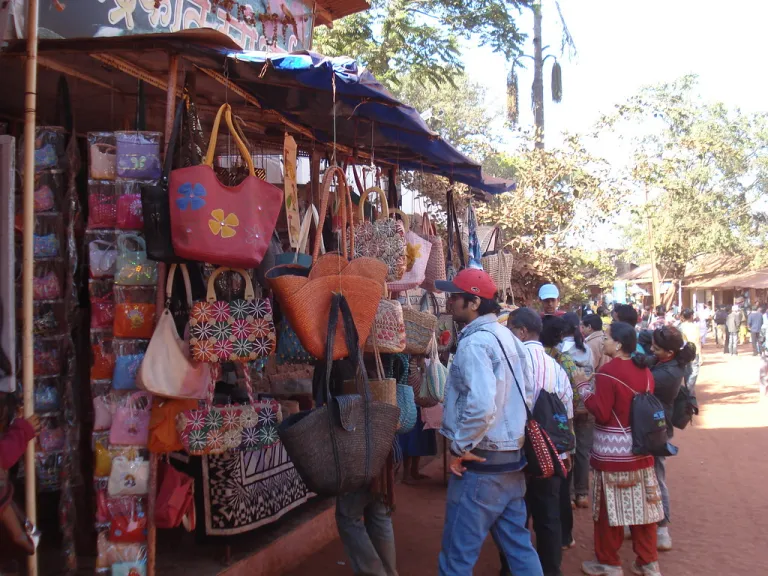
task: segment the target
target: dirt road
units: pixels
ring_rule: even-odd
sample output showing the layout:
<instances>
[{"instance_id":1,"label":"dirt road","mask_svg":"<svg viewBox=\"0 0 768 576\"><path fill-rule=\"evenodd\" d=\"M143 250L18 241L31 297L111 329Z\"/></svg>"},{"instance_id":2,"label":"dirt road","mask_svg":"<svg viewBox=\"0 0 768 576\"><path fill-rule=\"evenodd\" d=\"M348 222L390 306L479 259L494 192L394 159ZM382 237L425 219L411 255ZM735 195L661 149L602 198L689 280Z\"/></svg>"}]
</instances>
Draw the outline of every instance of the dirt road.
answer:
<instances>
[{"instance_id":1,"label":"dirt road","mask_svg":"<svg viewBox=\"0 0 768 576\"><path fill-rule=\"evenodd\" d=\"M671 494L673 550L660 555L661 569L664 576L719 576L768 574L768 547L764 541L768 524L768 459L764 457L768 439L768 402L758 403L759 359L752 357L749 345L743 346L738 357L723 356L713 344L705 348L705 357L696 392L702 409L694 427L676 433L674 441L680 448L679 456L668 460L668 479ZM432 478L417 487L398 485L397 494L398 508L394 516L400 576L427 576L436 574L444 514L445 489L442 484L442 465L427 468ZM288 576L348 576L352 574L340 542L335 541ZM593 558L591 510L577 510L575 522L576 547L564 554L563 575L579 575L581 561ZM482 576L498 574L499 564L493 544L487 541L474 573ZM625 543L622 553L626 575L633 558L629 543Z\"/></svg>"}]
</instances>

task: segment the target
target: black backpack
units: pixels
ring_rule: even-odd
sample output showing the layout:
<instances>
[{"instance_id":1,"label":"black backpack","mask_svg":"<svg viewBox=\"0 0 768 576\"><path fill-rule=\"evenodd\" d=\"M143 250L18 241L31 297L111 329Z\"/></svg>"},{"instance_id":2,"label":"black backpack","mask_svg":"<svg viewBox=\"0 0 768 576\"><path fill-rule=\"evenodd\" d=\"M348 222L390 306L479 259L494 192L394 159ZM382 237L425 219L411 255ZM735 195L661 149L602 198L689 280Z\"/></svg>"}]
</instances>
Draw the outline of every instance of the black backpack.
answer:
<instances>
[{"instance_id":1,"label":"black backpack","mask_svg":"<svg viewBox=\"0 0 768 576\"><path fill-rule=\"evenodd\" d=\"M534 418L549 436L557 449L558 453L562 453L569 452L574 449L576 444L575 437L568 423L568 417L566 408L560 399L556 395L542 389L534 406L532 413Z\"/></svg>"},{"instance_id":2,"label":"black backpack","mask_svg":"<svg viewBox=\"0 0 768 576\"><path fill-rule=\"evenodd\" d=\"M674 427L683 430L692 422L693 416L699 414L699 409L696 397L690 393L688 387L684 383L681 387L673 405L673 410L672 423Z\"/></svg>"},{"instance_id":3,"label":"black backpack","mask_svg":"<svg viewBox=\"0 0 768 576\"><path fill-rule=\"evenodd\" d=\"M630 409L630 425L632 432L633 454L638 455L670 456L670 446L668 446L668 438L666 416L663 404L655 395L650 392L650 380L646 392L638 393L621 380L610 375L602 373L602 375L617 381L630 390L634 395Z\"/></svg>"}]
</instances>

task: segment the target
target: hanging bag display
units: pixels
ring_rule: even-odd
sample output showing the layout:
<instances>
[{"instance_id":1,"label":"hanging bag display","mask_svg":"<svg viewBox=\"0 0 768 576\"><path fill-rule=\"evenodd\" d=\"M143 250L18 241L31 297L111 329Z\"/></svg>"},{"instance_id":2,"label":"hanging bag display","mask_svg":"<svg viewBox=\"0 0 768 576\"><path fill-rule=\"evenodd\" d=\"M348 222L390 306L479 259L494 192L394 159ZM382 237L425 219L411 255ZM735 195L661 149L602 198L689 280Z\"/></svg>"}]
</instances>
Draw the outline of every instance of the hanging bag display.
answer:
<instances>
[{"instance_id":1,"label":"hanging bag display","mask_svg":"<svg viewBox=\"0 0 768 576\"><path fill-rule=\"evenodd\" d=\"M410 302L410 297L406 296L407 305L403 309L403 316L405 325L406 341L405 353L415 355L426 355L436 332L438 323L438 318L428 308L428 299L431 295L435 305L435 309L439 309L437 303L433 295L426 292L421 297L419 309L415 309Z\"/></svg>"},{"instance_id":2,"label":"hanging bag display","mask_svg":"<svg viewBox=\"0 0 768 576\"><path fill-rule=\"evenodd\" d=\"M311 203L306 212L300 228L299 239L295 252L288 252L277 255L276 260L276 265L294 264L306 268L311 268L312 264L312 253L306 253L307 249L311 226L313 220L317 229L320 225L319 216L316 207ZM320 249L321 254L325 254L325 247L321 234L320 239L321 244Z\"/></svg>"},{"instance_id":3,"label":"hanging bag display","mask_svg":"<svg viewBox=\"0 0 768 576\"><path fill-rule=\"evenodd\" d=\"M379 303L373 327L365 345L365 351L373 352L375 338L380 353L392 354L402 352L406 347L406 327L404 321L404 309L398 300L382 298Z\"/></svg>"},{"instance_id":4,"label":"hanging bag display","mask_svg":"<svg viewBox=\"0 0 768 576\"><path fill-rule=\"evenodd\" d=\"M513 255L509 253L504 252L500 242L501 234L501 229L498 225L493 227L491 232L486 239L481 258L482 267L491 277L496 285L503 299L509 294L511 294L511 280L513 260Z\"/></svg>"},{"instance_id":5,"label":"hanging bag display","mask_svg":"<svg viewBox=\"0 0 768 576\"><path fill-rule=\"evenodd\" d=\"M119 131L115 133L116 143L116 168L117 176L128 179L157 180L161 176L160 145L162 134L158 132L136 131Z\"/></svg>"},{"instance_id":6,"label":"hanging bag display","mask_svg":"<svg viewBox=\"0 0 768 576\"><path fill-rule=\"evenodd\" d=\"M164 262L175 262L180 261L174 251L171 236L171 222L169 198L169 181L175 148L181 126L185 102L183 97L177 105L171 137L167 143L162 173L159 180L156 184L146 183L141 184L141 199L143 218L143 230L146 240L147 254L152 260ZM194 194L190 191L189 200L190 207L205 201L201 198L195 198Z\"/></svg>"},{"instance_id":7,"label":"hanging bag display","mask_svg":"<svg viewBox=\"0 0 768 576\"><path fill-rule=\"evenodd\" d=\"M451 281L459 271L464 268L467 264L464 247L462 243L462 239L453 194L452 186L446 193L447 203L447 222L448 236L446 264L446 278ZM454 244L456 243L458 247L458 255L459 269L456 269L454 261Z\"/></svg>"},{"instance_id":8,"label":"hanging bag display","mask_svg":"<svg viewBox=\"0 0 768 576\"><path fill-rule=\"evenodd\" d=\"M177 470L168 462L160 461L158 471L159 487L157 496L155 514L155 523L157 528L168 529L177 527L185 523L185 528L191 532L194 528L195 523L194 478Z\"/></svg>"},{"instance_id":9,"label":"hanging bag display","mask_svg":"<svg viewBox=\"0 0 768 576\"><path fill-rule=\"evenodd\" d=\"M215 378L211 378L208 390L208 405L203 408L183 411L177 416L176 425L180 440L185 450L191 455L203 455L220 454L228 450L257 451L274 444L278 441L277 427L282 420L279 404L274 400L259 402L254 401L250 376L250 372L246 367L244 371L246 388L250 403L246 405L213 406Z\"/></svg>"},{"instance_id":10,"label":"hanging bag display","mask_svg":"<svg viewBox=\"0 0 768 576\"><path fill-rule=\"evenodd\" d=\"M138 374L137 383L139 387L153 394L168 398L205 399L211 377L209 365L203 362L196 362L189 358L189 344L179 336L170 307L173 283L177 267L181 269L188 307L193 309L190 280L186 265L171 264L166 283L166 299L165 308L152 335Z\"/></svg>"},{"instance_id":11,"label":"hanging bag display","mask_svg":"<svg viewBox=\"0 0 768 576\"><path fill-rule=\"evenodd\" d=\"M110 430L110 444L119 445L147 446L151 406L151 396L145 392L136 392L126 397L124 402L115 409Z\"/></svg>"},{"instance_id":12,"label":"hanging bag display","mask_svg":"<svg viewBox=\"0 0 768 576\"><path fill-rule=\"evenodd\" d=\"M405 231L406 253L406 269L401 279L393 282L388 282L388 287L391 292L403 292L420 286L425 280L426 269L432 247L432 243L410 230L409 218L404 212L398 209L389 209L390 214L398 214L401 216Z\"/></svg>"},{"instance_id":13,"label":"hanging bag display","mask_svg":"<svg viewBox=\"0 0 768 576\"><path fill-rule=\"evenodd\" d=\"M347 348L358 370L357 375L360 379L359 394L351 395L333 396L331 392L331 374L332 362L328 361L325 367L324 386L317 386L316 408L293 415L286 419L278 430L282 442L296 469L309 490L319 495L336 495L366 487L380 472L391 450L399 413L398 408L385 403L372 400L352 311L344 295L335 292L332 297L327 317L326 350L320 356L330 359L334 356L335 338L340 311L343 322Z\"/></svg>"},{"instance_id":14,"label":"hanging bag display","mask_svg":"<svg viewBox=\"0 0 768 576\"><path fill-rule=\"evenodd\" d=\"M92 278L96 278L114 276L116 267L117 255L115 244L97 239L92 241L88 244L89 250L89 264L90 274Z\"/></svg>"},{"instance_id":15,"label":"hanging bag display","mask_svg":"<svg viewBox=\"0 0 768 576\"><path fill-rule=\"evenodd\" d=\"M441 280L445 280L446 268L445 254L443 240L437 233L434 223L430 219L428 213L424 212L422 216L420 236L431 243L431 247L427 264L425 268L425 277L420 287L430 292L436 292L435 282Z\"/></svg>"},{"instance_id":16,"label":"hanging bag display","mask_svg":"<svg viewBox=\"0 0 768 576\"><path fill-rule=\"evenodd\" d=\"M346 226L342 227L342 245L343 254L331 253L318 257L323 225L322 221L316 231L313 253L313 265L310 270L294 265L276 266L267 273L267 279L281 305L281 309L307 352L316 358L324 359L330 306L334 293L343 293L350 309L358 335L364 341L368 338L378 307L387 272L387 266L381 261L371 258L358 258L349 262L347 258ZM340 211L345 221L347 212L351 212L351 201L343 171L335 166L326 170L323 182L319 215L324 219L328 206L331 185L337 176L339 185L337 191L348 203L342 202ZM342 327L338 327L332 350L332 359L339 359L349 355ZM354 237L351 241L354 247Z\"/></svg>"},{"instance_id":17,"label":"hanging bag display","mask_svg":"<svg viewBox=\"0 0 768 576\"><path fill-rule=\"evenodd\" d=\"M255 177L252 157L233 127L230 106L226 103L219 109L214 123L205 164L171 171L169 186L172 242L176 255L183 258L242 268L254 268L258 266L267 250L282 206L283 192L278 188ZM249 174L242 183L233 187L224 186L217 178L213 166L217 135L222 115L248 167Z\"/></svg>"},{"instance_id":18,"label":"hanging bag display","mask_svg":"<svg viewBox=\"0 0 768 576\"><path fill-rule=\"evenodd\" d=\"M406 271L407 264L405 230L403 222L395 220L389 217L389 209L385 192L377 187L371 187L364 192L360 199L359 208L360 222L354 226L354 246L352 246L352 258L367 257L378 259L384 262L388 267L387 282L394 282L402 279ZM369 222L365 220L364 206L366 200L371 193L376 193L379 197L382 205L382 209L376 221Z\"/></svg>"},{"instance_id":19,"label":"hanging bag display","mask_svg":"<svg viewBox=\"0 0 768 576\"><path fill-rule=\"evenodd\" d=\"M117 241L117 253L115 269L115 283L121 285L135 285L154 286L157 282L157 263L147 260L146 245L143 239L135 234L120 234ZM138 246L138 250L131 250L128 244L129 240Z\"/></svg>"},{"instance_id":20,"label":"hanging bag display","mask_svg":"<svg viewBox=\"0 0 768 576\"><path fill-rule=\"evenodd\" d=\"M395 377L395 366L399 364L400 372L400 376L397 380L397 388L396 393L397 405L400 410L399 422L397 434L406 434L413 430L417 421L417 407L415 402L414 389L408 384L410 359L408 355L404 354L395 354L390 356L390 360L388 372L388 377Z\"/></svg>"},{"instance_id":21,"label":"hanging bag display","mask_svg":"<svg viewBox=\"0 0 768 576\"><path fill-rule=\"evenodd\" d=\"M441 363L439 358L436 338L434 338L430 347L430 355L425 364L425 370L423 375L422 386L420 393L421 397L436 404L444 402L445 390L448 374L448 368Z\"/></svg>"},{"instance_id":22,"label":"hanging bag display","mask_svg":"<svg viewBox=\"0 0 768 576\"><path fill-rule=\"evenodd\" d=\"M255 298L251 278L244 269L221 267L209 276L206 302L196 302L191 310L189 323L190 329L190 345L192 357L196 362L218 363L230 361L237 362L246 362L269 356L275 350L276 336L271 305L269 299ZM215 279L225 271L237 272L245 279L245 298L229 301L216 299L215 288Z\"/></svg>"},{"instance_id":23,"label":"hanging bag display","mask_svg":"<svg viewBox=\"0 0 768 576\"><path fill-rule=\"evenodd\" d=\"M108 492L111 497L120 496L145 495L148 493L149 479L149 462L141 459L130 460L123 456L118 456L112 459L112 464L108 482Z\"/></svg>"}]
</instances>

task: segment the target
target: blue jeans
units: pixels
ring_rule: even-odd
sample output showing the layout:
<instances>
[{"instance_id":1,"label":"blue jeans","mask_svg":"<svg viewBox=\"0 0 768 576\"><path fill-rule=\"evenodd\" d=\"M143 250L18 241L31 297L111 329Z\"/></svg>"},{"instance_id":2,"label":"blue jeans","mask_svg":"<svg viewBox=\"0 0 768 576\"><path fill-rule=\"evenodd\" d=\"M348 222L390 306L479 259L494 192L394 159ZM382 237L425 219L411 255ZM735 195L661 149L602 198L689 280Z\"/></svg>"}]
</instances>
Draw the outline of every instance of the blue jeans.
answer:
<instances>
[{"instance_id":1,"label":"blue jeans","mask_svg":"<svg viewBox=\"0 0 768 576\"><path fill-rule=\"evenodd\" d=\"M355 575L374 576L397 576L394 532L391 517L379 496L371 493L367 489L343 494L337 497L336 512L336 521L339 534Z\"/></svg>"},{"instance_id":2,"label":"blue jeans","mask_svg":"<svg viewBox=\"0 0 768 576\"><path fill-rule=\"evenodd\" d=\"M448 487L446 516L439 562L439 576L467 576L472 574L482 546L489 532L505 556L513 574L517 576L544 576L538 556L531 542L531 536L526 527L527 515L524 497L526 489L523 471L498 474L477 473L467 470L462 477L451 476Z\"/></svg>"},{"instance_id":3,"label":"blue jeans","mask_svg":"<svg viewBox=\"0 0 768 576\"><path fill-rule=\"evenodd\" d=\"M655 456L654 461L654 466L661 493L664 512L664 519L657 524L661 527L666 527L670 522L670 499L668 487L666 479L666 468L665 463L666 457Z\"/></svg>"}]
</instances>

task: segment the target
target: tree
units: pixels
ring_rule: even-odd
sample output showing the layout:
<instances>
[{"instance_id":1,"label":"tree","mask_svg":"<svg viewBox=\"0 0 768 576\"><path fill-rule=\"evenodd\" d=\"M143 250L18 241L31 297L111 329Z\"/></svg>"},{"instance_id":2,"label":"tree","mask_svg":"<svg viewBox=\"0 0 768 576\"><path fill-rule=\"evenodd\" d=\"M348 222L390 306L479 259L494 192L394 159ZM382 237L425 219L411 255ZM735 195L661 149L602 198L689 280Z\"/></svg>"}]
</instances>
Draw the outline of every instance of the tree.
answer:
<instances>
[{"instance_id":1,"label":"tree","mask_svg":"<svg viewBox=\"0 0 768 576\"><path fill-rule=\"evenodd\" d=\"M463 70L459 49L459 40L473 38L512 59L520 52L525 36L517 27L516 18L528 0L373 0L370 10L338 20L332 29L315 30L314 49L326 55L350 55L367 67L384 85L393 91L398 85L401 78L410 74L422 84L431 83L437 87L446 82L451 83Z\"/></svg>"},{"instance_id":2,"label":"tree","mask_svg":"<svg viewBox=\"0 0 768 576\"><path fill-rule=\"evenodd\" d=\"M705 104L694 92L697 80L695 76L686 76L676 81L643 89L599 122L598 129L603 132L638 134L630 142L633 162L626 172L638 193L650 190L652 201L633 206L625 231L632 256L643 260L650 256L645 217L651 217L654 230L654 247L659 267L668 270L672 279L682 279L686 264L705 253L736 254L754 254L763 243L768 216L760 202L765 199L768 180L768 113L747 114L738 109L729 109L721 103Z\"/></svg>"}]
</instances>

